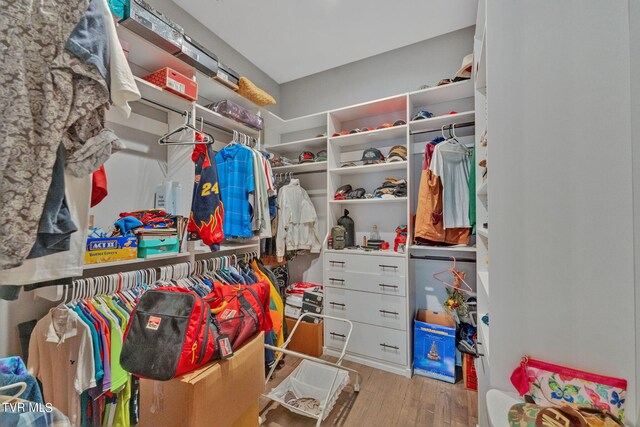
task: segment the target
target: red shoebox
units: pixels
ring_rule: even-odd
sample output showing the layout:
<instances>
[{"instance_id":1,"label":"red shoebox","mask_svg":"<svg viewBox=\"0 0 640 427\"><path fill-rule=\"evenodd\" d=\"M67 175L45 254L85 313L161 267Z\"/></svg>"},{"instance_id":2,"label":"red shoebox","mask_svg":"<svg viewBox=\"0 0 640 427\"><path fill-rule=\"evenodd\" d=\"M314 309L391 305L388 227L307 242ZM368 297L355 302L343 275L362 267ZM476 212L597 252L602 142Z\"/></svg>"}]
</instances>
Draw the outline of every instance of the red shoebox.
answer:
<instances>
[{"instance_id":1,"label":"red shoebox","mask_svg":"<svg viewBox=\"0 0 640 427\"><path fill-rule=\"evenodd\" d=\"M463 378L465 387L469 390L477 391L478 389L477 373L476 373L474 361L474 357L469 354L463 354Z\"/></svg>"},{"instance_id":2,"label":"red shoebox","mask_svg":"<svg viewBox=\"0 0 640 427\"><path fill-rule=\"evenodd\" d=\"M151 83L188 100L193 101L197 100L198 90L198 86L196 82L168 67L165 67L143 78L145 80Z\"/></svg>"}]
</instances>

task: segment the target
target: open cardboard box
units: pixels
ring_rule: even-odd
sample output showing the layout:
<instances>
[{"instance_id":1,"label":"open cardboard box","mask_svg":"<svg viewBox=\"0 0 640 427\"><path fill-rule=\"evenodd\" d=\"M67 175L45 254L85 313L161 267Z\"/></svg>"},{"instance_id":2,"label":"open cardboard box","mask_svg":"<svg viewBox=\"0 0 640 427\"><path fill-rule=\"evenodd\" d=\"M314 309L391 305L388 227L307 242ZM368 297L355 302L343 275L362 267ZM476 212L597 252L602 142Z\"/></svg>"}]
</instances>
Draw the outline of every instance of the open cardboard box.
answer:
<instances>
[{"instance_id":1,"label":"open cardboard box","mask_svg":"<svg viewBox=\"0 0 640 427\"><path fill-rule=\"evenodd\" d=\"M265 374L264 359L264 338L261 332L235 352L231 358L214 362L182 376L168 381L159 381L142 379L140 383L140 427L246 427L258 425L258 400L264 389Z\"/></svg>"}]
</instances>

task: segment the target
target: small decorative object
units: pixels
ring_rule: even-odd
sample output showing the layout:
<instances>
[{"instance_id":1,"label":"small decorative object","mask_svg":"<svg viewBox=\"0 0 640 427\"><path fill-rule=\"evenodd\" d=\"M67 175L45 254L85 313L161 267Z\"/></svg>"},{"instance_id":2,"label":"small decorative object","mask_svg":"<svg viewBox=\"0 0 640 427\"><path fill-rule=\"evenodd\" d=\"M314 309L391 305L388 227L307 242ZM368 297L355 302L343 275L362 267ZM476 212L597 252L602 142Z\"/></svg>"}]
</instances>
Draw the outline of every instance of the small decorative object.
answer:
<instances>
[{"instance_id":1,"label":"small decorative object","mask_svg":"<svg viewBox=\"0 0 640 427\"><path fill-rule=\"evenodd\" d=\"M445 308L451 315L454 310L459 317L462 318L469 316L469 309L463 293L459 290L461 278L463 281L467 272L455 272L458 273L453 275L454 279L453 288L447 288L446 290L449 297L445 303Z\"/></svg>"},{"instance_id":2,"label":"small decorative object","mask_svg":"<svg viewBox=\"0 0 640 427\"><path fill-rule=\"evenodd\" d=\"M431 347L429 354L428 352L427 358L431 360L438 361L440 360L440 356L438 354L437 347L435 341L433 341Z\"/></svg>"}]
</instances>

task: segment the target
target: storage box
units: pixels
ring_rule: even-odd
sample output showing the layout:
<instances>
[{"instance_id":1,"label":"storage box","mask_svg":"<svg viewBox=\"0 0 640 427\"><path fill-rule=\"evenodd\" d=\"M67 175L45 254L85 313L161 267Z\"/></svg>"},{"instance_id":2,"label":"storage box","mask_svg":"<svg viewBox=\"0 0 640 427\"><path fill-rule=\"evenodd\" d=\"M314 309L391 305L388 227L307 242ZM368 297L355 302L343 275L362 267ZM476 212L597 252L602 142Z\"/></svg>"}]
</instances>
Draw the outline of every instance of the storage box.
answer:
<instances>
[{"instance_id":1,"label":"storage box","mask_svg":"<svg viewBox=\"0 0 640 427\"><path fill-rule=\"evenodd\" d=\"M306 302L303 301L302 308L302 313L309 313L322 314L323 310L321 306L318 306L314 304Z\"/></svg>"},{"instance_id":2,"label":"storage box","mask_svg":"<svg viewBox=\"0 0 640 427\"><path fill-rule=\"evenodd\" d=\"M246 125L255 129L262 130L264 127L264 122L263 118L230 100L222 100L209 105L206 107L224 116Z\"/></svg>"},{"instance_id":3,"label":"storage box","mask_svg":"<svg viewBox=\"0 0 640 427\"><path fill-rule=\"evenodd\" d=\"M155 45L173 54L179 53L182 47L184 30L178 25L159 12L142 0L129 0L129 4L125 8L124 20L121 21L123 25Z\"/></svg>"},{"instance_id":4,"label":"storage box","mask_svg":"<svg viewBox=\"0 0 640 427\"><path fill-rule=\"evenodd\" d=\"M136 236L130 237L118 237L96 238L88 238L84 258L84 264L93 264L136 259L138 255L138 242Z\"/></svg>"},{"instance_id":5,"label":"storage box","mask_svg":"<svg viewBox=\"0 0 640 427\"><path fill-rule=\"evenodd\" d=\"M258 400L264 389L264 338L261 332L234 353L231 358L210 364L183 376L164 382L145 379L140 380L140 427L237 427L258 426L257 411Z\"/></svg>"},{"instance_id":6,"label":"storage box","mask_svg":"<svg viewBox=\"0 0 640 427\"><path fill-rule=\"evenodd\" d=\"M239 89L238 85L240 76L236 71L227 66L221 62L218 62L218 68L216 76L214 76L214 79L236 91Z\"/></svg>"},{"instance_id":7,"label":"storage box","mask_svg":"<svg viewBox=\"0 0 640 427\"><path fill-rule=\"evenodd\" d=\"M478 383L477 376L475 368L475 359L472 355L464 353L462 357L463 357L463 379L465 387L469 390L476 391L478 390Z\"/></svg>"},{"instance_id":8,"label":"storage box","mask_svg":"<svg viewBox=\"0 0 640 427\"><path fill-rule=\"evenodd\" d=\"M319 323L311 323L301 322L296 331L288 347L289 349L315 357L320 357L323 353L323 321ZM286 321L288 329L291 333L296 322L296 319L286 317Z\"/></svg>"},{"instance_id":9,"label":"storage box","mask_svg":"<svg viewBox=\"0 0 640 427\"><path fill-rule=\"evenodd\" d=\"M303 302L306 302L321 307L323 306L323 292L320 290L308 290L304 292L303 297Z\"/></svg>"},{"instance_id":10,"label":"storage box","mask_svg":"<svg viewBox=\"0 0 640 427\"><path fill-rule=\"evenodd\" d=\"M147 258L159 255L164 255L170 253L177 253L179 250L179 239L176 237L170 237L166 238L146 239L141 239L138 244L138 258Z\"/></svg>"},{"instance_id":11,"label":"storage box","mask_svg":"<svg viewBox=\"0 0 640 427\"><path fill-rule=\"evenodd\" d=\"M166 67L142 78L145 80L159 87L186 99L193 101L197 100L198 92L198 86L196 82L189 78L168 67Z\"/></svg>"},{"instance_id":12,"label":"storage box","mask_svg":"<svg viewBox=\"0 0 640 427\"><path fill-rule=\"evenodd\" d=\"M414 374L425 376L452 383L456 383L456 346L455 340L456 334L455 319L446 313L437 313L421 309L417 313L414 322Z\"/></svg>"},{"instance_id":13,"label":"storage box","mask_svg":"<svg viewBox=\"0 0 640 427\"><path fill-rule=\"evenodd\" d=\"M284 312L285 316L297 319L298 318L299 318L302 313L302 309L301 307L297 307L286 303Z\"/></svg>"},{"instance_id":14,"label":"storage box","mask_svg":"<svg viewBox=\"0 0 640 427\"><path fill-rule=\"evenodd\" d=\"M123 19L126 15L126 11L129 10L129 0L108 0L109 8L112 14L117 16L118 20Z\"/></svg>"},{"instance_id":15,"label":"storage box","mask_svg":"<svg viewBox=\"0 0 640 427\"><path fill-rule=\"evenodd\" d=\"M218 59L216 55L198 43L189 36L185 34L183 36L183 43L181 47L181 52L177 53L176 56L177 57L186 63L194 67L209 77L213 77L217 75L218 69Z\"/></svg>"}]
</instances>

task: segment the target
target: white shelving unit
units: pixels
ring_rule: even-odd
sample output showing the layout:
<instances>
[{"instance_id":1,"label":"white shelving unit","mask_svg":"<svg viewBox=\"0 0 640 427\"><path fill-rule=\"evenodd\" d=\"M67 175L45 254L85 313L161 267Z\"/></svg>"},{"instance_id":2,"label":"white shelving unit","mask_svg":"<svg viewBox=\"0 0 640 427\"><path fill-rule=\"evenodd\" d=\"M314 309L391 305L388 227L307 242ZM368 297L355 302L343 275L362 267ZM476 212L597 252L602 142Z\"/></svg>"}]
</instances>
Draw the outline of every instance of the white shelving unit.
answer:
<instances>
[{"instance_id":1,"label":"white shelving unit","mask_svg":"<svg viewBox=\"0 0 640 427\"><path fill-rule=\"evenodd\" d=\"M474 122L475 118L475 111L466 111L455 114L448 114L425 119L411 121L409 125L412 133L436 131L440 130L443 126L447 126L453 123L465 123Z\"/></svg>"},{"instance_id":2,"label":"white shelving unit","mask_svg":"<svg viewBox=\"0 0 640 427\"><path fill-rule=\"evenodd\" d=\"M393 162L377 164L355 166L336 168L332 168L329 172L334 174L341 175L358 175L364 173L382 172L393 171L397 171L406 170L407 166L407 161L402 161L400 162Z\"/></svg>"},{"instance_id":3,"label":"white shelving unit","mask_svg":"<svg viewBox=\"0 0 640 427\"><path fill-rule=\"evenodd\" d=\"M406 203L408 199L405 197L399 197L395 198L384 198L362 199L356 199L334 200L329 200L329 204L345 204L368 205L380 205L385 204Z\"/></svg>"},{"instance_id":4,"label":"white shelving unit","mask_svg":"<svg viewBox=\"0 0 640 427\"><path fill-rule=\"evenodd\" d=\"M326 171L327 162L325 161L323 162L312 162L299 164L289 165L274 167L272 169L274 173L286 173L291 172L295 174L305 173L312 172L322 172Z\"/></svg>"}]
</instances>

